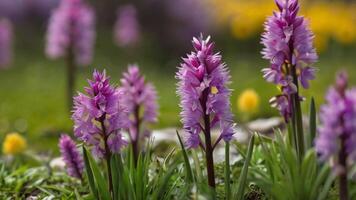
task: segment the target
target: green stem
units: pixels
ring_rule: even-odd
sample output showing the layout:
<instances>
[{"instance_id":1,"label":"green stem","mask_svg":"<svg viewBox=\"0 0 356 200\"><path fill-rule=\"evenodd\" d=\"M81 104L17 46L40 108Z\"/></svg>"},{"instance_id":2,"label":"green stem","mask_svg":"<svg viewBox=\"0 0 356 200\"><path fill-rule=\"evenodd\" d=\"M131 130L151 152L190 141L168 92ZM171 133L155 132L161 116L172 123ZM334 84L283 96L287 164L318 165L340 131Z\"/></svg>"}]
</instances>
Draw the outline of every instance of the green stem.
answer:
<instances>
[{"instance_id":1,"label":"green stem","mask_svg":"<svg viewBox=\"0 0 356 200\"><path fill-rule=\"evenodd\" d=\"M203 91L202 98L200 99L204 114L204 120L205 148L205 152L206 162L208 181L208 185L212 188L214 193L215 193L215 180L214 165L213 152L213 148L211 138L210 115L205 111L207 110L206 105L210 89L211 88L207 88Z\"/></svg>"},{"instance_id":2,"label":"green stem","mask_svg":"<svg viewBox=\"0 0 356 200\"><path fill-rule=\"evenodd\" d=\"M104 124L104 120L102 119L100 119L101 123L100 123L101 125L104 142L105 150L105 157L107 166L108 176L108 180L110 196L112 199L113 195L113 181L112 177L111 160L111 153L110 149L108 145L108 139L109 135L106 131L106 128ZM105 118L105 115L103 115L104 117L102 118Z\"/></svg>"},{"instance_id":3,"label":"green stem","mask_svg":"<svg viewBox=\"0 0 356 200\"><path fill-rule=\"evenodd\" d=\"M292 73L293 81L295 85L297 88L297 92L294 94L292 96L294 103L294 108L293 112L294 118L293 122L296 129L297 145L298 153L300 161L301 161L304 155L304 134L303 127L302 114L300 101L299 92L299 88L298 79L296 71L296 66L293 65L292 68Z\"/></svg>"},{"instance_id":4,"label":"green stem","mask_svg":"<svg viewBox=\"0 0 356 200\"><path fill-rule=\"evenodd\" d=\"M198 156L196 152L196 150L192 150L192 155L195 167L195 168L197 175L197 180L198 182L201 178L202 176L201 167L200 169L200 164Z\"/></svg>"},{"instance_id":5,"label":"green stem","mask_svg":"<svg viewBox=\"0 0 356 200\"><path fill-rule=\"evenodd\" d=\"M225 190L226 200L230 200L231 193L230 180L230 145L228 141L226 142L225 143Z\"/></svg>"},{"instance_id":6,"label":"green stem","mask_svg":"<svg viewBox=\"0 0 356 200\"><path fill-rule=\"evenodd\" d=\"M106 157L106 161L108 173L108 177L109 181L108 179L109 186L110 196L113 197L113 181L112 176L111 161L111 153L109 152L107 152ZM108 149L107 145L105 145L106 147L104 148Z\"/></svg>"},{"instance_id":7,"label":"green stem","mask_svg":"<svg viewBox=\"0 0 356 200\"><path fill-rule=\"evenodd\" d=\"M213 150L211 142L211 136L210 125L209 116L207 115L203 118L206 120L204 120L206 125L205 128L206 134L205 134L206 152L205 152L207 168L208 182L209 186L215 190L215 178L214 167L213 154Z\"/></svg>"},{"instance_id":8,"label":"green stem","mask_svg":"<svg viewBox=\"0 0 356 200\"><path fill-rule=\"evenodd\" d=\"M340 200L348 200L348 194L347 175L347 165L346 160L347 162L346 144L346 138L345 136L341 136L341 146L339 154L339 164L343 169L339 177L339 194Z\"/></svg>"},{"instance_id":9,"label":"green stem","mask_svg":"<svg viewBox=\"0 0 356 200\"><path fill-rule=\"evenodd\" d=\"M140 120L139 111L140 107L138 106L136 106L134 110L135 123L136 135L135 139L132 140L132 146L133 150L134 162L135 168L137 165L138 159L140 151L139 141L140 137Z\"/></svg>"}]
</instances>

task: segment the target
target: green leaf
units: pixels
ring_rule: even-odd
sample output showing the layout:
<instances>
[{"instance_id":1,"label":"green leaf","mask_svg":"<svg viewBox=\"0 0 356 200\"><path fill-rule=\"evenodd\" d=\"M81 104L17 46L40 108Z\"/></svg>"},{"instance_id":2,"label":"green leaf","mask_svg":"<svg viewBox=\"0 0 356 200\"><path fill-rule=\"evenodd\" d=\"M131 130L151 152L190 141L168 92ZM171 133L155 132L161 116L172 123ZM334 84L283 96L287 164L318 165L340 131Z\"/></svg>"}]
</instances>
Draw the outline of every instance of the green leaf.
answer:
<instances>
[{"instance_id":1,"label":"green leaf","mask_svg":"<svg viewBox=\"0 0 356 200\"><path fill-rule=\"evenodd\" d=\"M131 174L130 170L132 170L132 168L129 168L129 164L130 165L128 156L126 153L126 160L125 165L119 157L117 157L116 161L118 166L118 170L117 170L119 175L120 187L118 190L120 199L128 199L128 200L132 199L136 199L135 194L134 187L131 180Z\"/></svg>"},{"instance_id":2,"label":"green leaf","mask_svg":"<svg viewBox=\"0 0 356 200\"><path fill-rule=\"evenodd\" d=\"M83 200L83 199L79 193L77 189L75 189L74 192L75 192L76 200Z\"/></svg>"},{"instance_id":3,"label":"green leaf","mask_svg":"<svg viewBox=\"0 0 356 200\"><path fill-rule=\"evenodd\" d=\"M88 157L88 154L86 149L83 144L83 154L85 165L86 173L90 188L93 194L96 199L99 199L97 188L96 189L94 177L92 171Z\"/></svg>"},{"instance_id":4,"label":"green leaf","mask_svg":"<svg viewBox=\"0 0 356 200\"><path fill-rule=\"evenodd\" d=\"M86 155L89 162L89 166L91 167L92 173L94 176L95 182L98 189L100 191L99 194L101 200L110 200L110 192L106 181L105 180L104 176L101 174L101 170L99 170L99 168L97 164L90 154L89 155L86 151Z\"/></svg>"},{"instance_id":5,"label":"green leaf","mask_svg":"<svg viewBox=\"0 0 356 200\"><path fill-rule=\"evenodd\" d=\"M316 134L316 111L314 98L312 97L310 106L309 121L309 133L306 138L307 138L307 148L311 148L313 146L313 142L315 138Z\"/></svg>"},{"instance_id":6,"label":"green leaf","mask_svg":"<svg viewBox=\"0 0 356 200\"><path fill-rule=\"evenodd\" d=\"M325 183L319 195L318 196L318 200L322 200L326 199L327 196L331 186L333 183L335 178L333 174L331 173L330 173L327 178Z\"/></svg>"},{"instance_id":7,"label":"green leaf","mask_svg":"<svg viewBox=\"0 0 356 200\"><path fill-rule=\"evenodd\" d=\"M145 199L144 196L144 189L146 182L146 178L145 167L143 158L141 152L138 157L138 159L135 176L136 194L137 199Z\"/></svg>"},{"instance_id":8,"label":"green leaf","mask_svg":"<svg viewBox=\"0 0 356 200\"><path fill-rule=\"evenodd\" d=\"M225 143L225 192L226 200L230 200L231 193L230 182L230 144L227 140Z\"/></svg>"},{"instance_id":9,"label":"green leaf","mask_svg":"<svg viewBox=\"0 0 356 200\"><path fill-rule=\"evenodd\" d=\"M196 152L200 149L196 149L191 151L192 152L192 156L195 167L196 174L195 179L196 182L201 182L203 176L202 173L200 162L198 157L198 153Z\"/></svg>"},{"instance_id":10,"label":"green leaf","mask_svg":"<svg viewBox=\"0 0 356 200\"><path fill-rule=\"evenodd\" d=\"M119 163L118 159L121 159L119 154L113 154L111 158L111 167L113 183L113 198L114 200L118 200L119 198L119 169L120 171Z\"/></svg>"},{"instance_id":11,"label":"green leaf","mask_svg":"<svg viewBox=\"0 0 356 200\"><path fill-rule=\"evenodd\" d=\"M169 184L167 184L172 176L177 167L178 163L178 160L175 160L164 174L163 174L163 171L161 171L162 173L158 174L161 176L158 180L158 184L157 182L158 187L153 191L152 197L151 199L155 200L164 199L164 198L166 195L167 189L169 186ZM190 185L189 183L186 185Z\"/></svg>"},{"instance_id":12,"label":"green leaf","mask_svg":"<svg viewBox=\"0 0 356 200\"><path fill-rule=\"evenodd\" d=\"M248 148L247 151L247 155L241 172L237 185L234 186L235 193L233 193L233 199L240 200L242 200L243 199L244 191L247 179L248 171L249 166L253 151L254 144L254 140L255 134L253 134L249 142Z\"/></svg>"},{"instance_id":13,"label":"green leaf","mask_svg":"<svg viewBox=\"0 0 356 200\"><path fill-rule=\"evenodd\" d=\"M188 156L183 143L181 138L177 130L176 129L176 134L177 134L182 151L185 165L185 169L187 178L187 181L191 182L189 183L193 182L193 175L190 164Z\"/></svg>"}]
</instances>

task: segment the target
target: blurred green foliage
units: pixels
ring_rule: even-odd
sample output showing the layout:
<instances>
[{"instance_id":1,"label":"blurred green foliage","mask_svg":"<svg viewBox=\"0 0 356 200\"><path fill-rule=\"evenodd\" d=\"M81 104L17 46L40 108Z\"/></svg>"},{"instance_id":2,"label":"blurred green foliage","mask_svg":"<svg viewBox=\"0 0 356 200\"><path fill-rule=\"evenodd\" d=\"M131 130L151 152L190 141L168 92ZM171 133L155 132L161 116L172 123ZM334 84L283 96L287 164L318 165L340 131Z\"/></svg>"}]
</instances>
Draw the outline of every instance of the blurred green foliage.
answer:
<instances>
[{"instance_id":1,"label":"blurred green foliage","mask_svg":"<svg viewBox=\"0 0 356 200\"><path fill-rule=\"evenodd\" d=\"M58 137L61 132L72 133L72 124L65 99L66 70L64 60L48 60L44 54L44 27L39 28L31 27L23 27L16 32L14 60L12 68L0 71L0 135L13 131L18 131L28 137L30 145L40 150L46 150L51 149L56 151ZM94 68L105 69L112 78L112 83L119 84L121 73L129 63L136 63L140 66L148 81L152 81L158 90L160 107L160 122L153 128L176 127L181 126L179 119L178 97L175 92L176 88L175 72L183 54L176 52L165 52L158 48L159 44L155 44L147 38L137 49L120 49L113 44L111 29L100 27L97 36L94 63L88 67L78 69L77 78L77 90L82 91ZM267 62L261 59L259 52L261 48L257 38L246 41L238 41L223 35L213 36L216 41L216 50L222 52L223 59L231 70L233 95L231 99L232 107L237 122L242 122L243 114L237 112L236 99L239 93L248 88L254 88L261 98L260 110L252 118L276 116L277 112L268 105L269 98L278 92L274 85L265 82L261 76L261 69L268 66ZM316 80L312 82L310 90L302 91L302 95L315 97L317 106L323 102L323 96L329 84L333 82L335 72L340 68L348 69L351 85L356 83L356 77L355 58L356 48L342 47L335 43L331 43L331 48L320 56L320 62L315 66L319 68ZM308 102L302 104L303 110L308 110Z\"/></svg>"}]
</instances>

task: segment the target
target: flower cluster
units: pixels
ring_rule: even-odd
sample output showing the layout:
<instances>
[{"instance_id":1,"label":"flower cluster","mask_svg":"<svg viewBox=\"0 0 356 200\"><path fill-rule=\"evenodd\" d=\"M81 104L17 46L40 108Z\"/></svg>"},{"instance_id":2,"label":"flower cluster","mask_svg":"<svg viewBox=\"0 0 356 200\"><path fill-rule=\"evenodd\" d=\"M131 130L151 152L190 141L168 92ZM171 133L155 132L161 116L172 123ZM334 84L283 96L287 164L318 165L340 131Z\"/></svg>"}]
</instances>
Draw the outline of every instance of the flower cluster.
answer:
<instances>
[{"instance_id":1,"label":"flower cluster","mask_svg":"<svg viewBox=\"0 0 356 200\"><path fill-rule=\"evenodd\" d=\"M309 88L309 81L315 78L315 69L312 65L317 61L317 55L312 43L313 39L313 35L309 29L307 21L302 16L297 16L299 9L298 0L275 0L275 1L280 12L274 12L273 16L269 17L265 25L265 32L263 33L261 42L264 46L264 49L262 50L263 58L270 61L270 67L262 70L266 81L276 84L281 88L282 94L275 97L273 103L284 117L287 122L291 116L291 102L290 95L298 93L298 83L299 81L304 88Z\"/></svg>"},{"instance_id":2,"label":"flower cluster","mask_svg":"<svg viewBox=\"0 0 356 200\"><path fill-rule=\"evenodd\" d=\"M152 123L156 122L158 113L157 93L153 85L149 83L145 83L145 79L140 73L138 66L134 65L128 66L128 71L123 74L123 78L121 80L122 85L120 89L123 94L121 100L124 107L128 110L130 114L127 119L130 123L130 131L131 139L135 140L139 139L137 134L139 134L137 128L138 130L137 124ZM143 128L144 135L148 135L148 130Z\"/></svg>"},{"instance_id":3,"label":"flower cluster","mask_svg":"<svg viewBox=\"0 0 356 200\"><path fill-rule=\"evenodd\" d=\"M70 53L74 53L75 61L78 65L85 65L90 64L92 58L95 35L95 17L92 8L87 5L80 0L62 0L60 5L53 13L50 19L47 34L47 39L46 54L51 58L57 58L65 56Z\"/></svg>"},{"instance_id":4,"label":"flower cluster","mask_svg":"<svg viewBox=\"0 0 356 200\"><path fill-rule=\"evenodd\" d=\"M74 177L81 179L83 177L84 163L83 159L78 150L75 143L68 135L64 134L62 134L59 141L59 150L60 148L61 155L65 163L67 169L67 173L71 176Z\"/></svg>"},{"instance_id":5,"label":"flower cluster","mask_svg":"<svg viewBox=\"0 0 356 200\"><path fill-rule=\"evenodd\" d=\"M8 20L4 19L0 19L0 68L5 68L10 64L12 56L12 28L11 24Z\"/></svg>"},{"instance_id":6,"label":"flower cluster","mask_svg":"<svg viewBox=\"0 0 356 200\"><path fill-rule=\"evenodd\" d=\"M199 146L200 142L199 134L204 126L200 123L205 120L203 119L208 117L209 129L219 126L221 131L220 139L230 140L234 132L233 129L233 117L230 108L230 102L229 100L231 91L226 87L230 80L229 72L222 60L221 55L213 52L214 46L209 37L204 40L202 37L198 39L193 37L193 44L195 51L191 53L184 58L175 77L179 80L177 92L181 99L181 103L180 106L182 109L181 115L183 124L188 136L186 139L186 143L187 147L192 148Z\"/></svg>"},{"instance_id":7,"label":"flower cluster","mask_svg":"<svg viewBox=\"0 0 356 200\"><path fill-rule=\"evenodd\" d=\"M106 76L105 71L102 73L95 71L93 75L93 80L89 80L89 87L85 88L87 95L81 93L73 99L75 104L72 118L73 118L75 124L74 129L75 136L89 145L93 146L93 153L99 157L101 157L109 153L114 153L120 151L121 147L127 143L122 137L121 130L128 127L127 120L127 110L121 105L120 98L120 91L109 84L109 80Z\"/></svg>"},{"instance_id":8,"label":"flower cluster","mask_svg":"<svg viewBox=\"0 0 356 200\"><path fill-rule=\"evenodd\" d=\"M132 5L126 5L118 9L117 16L117 20L114 27L114 40L118 46L130 46L134 45L139 41L140 37L139 23L137 17L137 13L136 8Z\"/></svg>"},{"instance_id":9,"label":"flower cluster","mask_svg":"<svg viewBox=\"0 0 356 200\"><path fill-rule=\"evenodd\" d=\"M337 78L335 87L330 88L326 96L326 104L321 107L320 117L321 125L318 130L319 132L319 136L316 140L316 147L317 151L321 156L321 160L326 160L333 156L336 156L342 147L339 143L339 141L344 140L345 142L346 153L350 156L350 158L356 161L356 91L356 87L348 90L346 89L347 83L346 73L340 73Z\"/></svg>"}]
</instances>

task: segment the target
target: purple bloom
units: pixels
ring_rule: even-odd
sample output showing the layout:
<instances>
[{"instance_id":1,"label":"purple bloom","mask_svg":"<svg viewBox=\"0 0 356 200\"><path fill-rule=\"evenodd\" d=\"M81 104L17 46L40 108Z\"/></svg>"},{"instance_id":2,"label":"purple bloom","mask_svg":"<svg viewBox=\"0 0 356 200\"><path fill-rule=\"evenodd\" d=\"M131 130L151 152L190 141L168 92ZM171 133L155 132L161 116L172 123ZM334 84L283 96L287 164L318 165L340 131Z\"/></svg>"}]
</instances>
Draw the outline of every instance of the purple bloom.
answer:
<instances>
[{"instance_id":1,"label":"purple bloom","mask_svg":"<svg viewBox=\"0 0 356 200\"><path fill-rule=\"evenodd\" d=\"M175 77L179 80L177 92L181 99L180 107L182 108L181 116L182 118L182 122L187 133L186 143L187 147L192 148L199 146L200 142L199 134L203 131L204 128L212 128L219 127L221 132L220 138L229 141L234 133L232 115L230 108L230 104L229 100L231 92L227 87L227 85L230 81L230 77L229 72L226 66L222 61L221 54L213 52L214 44L209 41L210 37L209 36L206 40L193 38L193 44L195 51L187 55L184 59ZM208 122L210 127L205 127ZM208 120L203 123L204 119Z\"/></svg>"},{"instance_id":2,"label":"purple bloom","mask_svg":"<svg viewBox=\"0 0 356 200\"><path fill-rule=\"evenodd\" d=\"M80 0L62 0L60 5L53 13L50 19L47 32L47 40L46 53L49 57L54 59L66 56L71 50L75 58L75 62L79 65L87 65L91 63L95 36L95 17L92 8L87 5Z\"/></svg>"},{"instance_id":3,"label":"purple bloom","mask_svg":"<svg viewBox=\"0 0 356 200\"><path fill-rule=\"evenodd\" d=\"M12 31L12 27L11 22L5 19L0 19L0 68L5 68L9 66L12 58L12 39L13 35Z\"/></svg>"},{"instance_id":4,"label":"purple bloom","mask_svg":"<svg viewBox=\"0 0 356 200\"><path fill-rule=\"evenodd\" d=\"M140 26L137 17L137 12L136 8L132 5L128 5L122 6L122 7L118 9L117 16L117 20L114 27L114 40L118 46L124 47L127 46L132 46L136 44L139 40L140 38Z\"/></svg>"},{"instance_id":5,"label":"purple bloom","mask_svg":"<svg viewBox=\"0 0 356 200\"><path fill-rule=\"evenodd\" d=\"M124 106L131 114L127 119L130 123L130 134L132 140L138 140L138 126L143 125L146 123L152 123L157 122L158 109L157 98L157 93L153 85L149 83L145 83L144 77L140 74L138 66L134 65L128 66L128 71L123 74L123 78L121 80L122 87L119 89L123 92L122 99L122 103ZM142 126L142 132L147 133L150 131Z\"/></svg>"},{"instance_id":6,"label":"purple bloom","mask_svg":"<svg viewBox=\"0 0 356 200\"><path fill-rule=\"evenodd\" d=\"M262 35L261 43L264 45L264 49L262 50L263 58L270 61L270 67L262 70L266 81L279 85L284 95L289 95L298 93L298 87L293 80L293 71L294 71L298 80L304 88L309 88L309 81L315 78L315 69L312 65L317 61L317 55L312 43L314 37L308 26L308 22L301 16L297 16L299 9L298 0L275 0L279 11L274 13L265 23L265 31ZM289 122L290 115L284 115L286 121ZM280 110L281 114L284 111ZM290 105L292 103L288 100Z\"/></svg>"},{"instance_id":7,"label":"purple bloom","mask_svg":"<svg viewBox=\"0 0 356 200\"><path fill-rule=\"evenodd\" d=\"M340 74L337 79L335 87L330 88L326 96L326 104L321 107L320 117L321 125L318 130L319 132L319 136L316 140L316 150L321 156L321 160L327 160L333 156L337 156L339 152L344 148L346 153L352 160L356 161L356 145L355 147L356 137L356 88L346 90L347 80L346 74Z\"/></svg>"},{"instance_id":8,"label":"purple bloom","mask_svg":"<svg viewBox=\"0 0 356 200\"><path fill-rule=\"evenodd\" d=\"M67 172L70 176L75 177L81 179L83 174L84 164L83 159L77 148L75 143L68 135L64 134L62 134L59 141L59 146L61 154L61 155L65 163L67 170Z\"/></svg>"},{"instance_id":9,"label":"purple bloom","mask_svg":"<svg viewBox=\"0 0 356 200\"><path fill-rule=\"evenodd\" d=\"M290 102L288 95L278 95L270 99L270 105L280 111L281 115L286 119L290 117L291 115L292 110Z\"/></svg>"},{"instance_id":10,"label":"purple bloom","mask_svg":"<svg viewBox=\"0 0 356 200\"><path fill-rule=\"evenodd\" d=\"M119 152L122 146L126 145L126 141L122 137L121 133L122 129L129 127L126 120L127 118L127 111L122 105L120 99L121 91L113 87L109 83L109 78L106 77L105 71L102 73L94 70L93 80L89 80L89 87L85 87L86 94L79 93L74 99L74 104L75 104L72 118L75 124L74 129L75 136L86 143L88 145L93 146L93 153L99 157L102 157L110 153L114 153Z\"/></svg>"},{"instance_id":11,"label":"purple bloom","mask_svg":"<svg viewBox=\"0 0 356 200\"><path fill-rule=\"evenodd\" d=\"M175 37L176 42L181 43L202 32L209 32L213 31L214 27L214 19L210 9L205 0L183 0L167 1L163 0L164 8L172 22L167 24L169 27L167 28L171 35L169 38Z\"/></svg>"}]
</instances>

